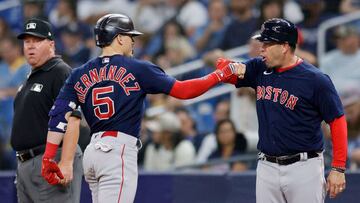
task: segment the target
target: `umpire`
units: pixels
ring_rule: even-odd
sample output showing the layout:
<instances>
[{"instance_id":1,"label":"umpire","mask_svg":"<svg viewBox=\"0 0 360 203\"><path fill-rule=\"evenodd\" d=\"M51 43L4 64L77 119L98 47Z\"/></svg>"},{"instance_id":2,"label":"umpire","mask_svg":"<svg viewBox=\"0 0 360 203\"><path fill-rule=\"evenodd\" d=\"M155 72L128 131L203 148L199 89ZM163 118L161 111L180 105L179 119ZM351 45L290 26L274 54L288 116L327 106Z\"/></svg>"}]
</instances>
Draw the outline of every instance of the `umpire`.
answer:
<instances>
[{"instance_id":1,"label":"umpire","mask_svg":"<svg viewBox=\"0 0 360 203\"><path fill-rule=\"evenodd\" d=\"M59 185L54 187L48 184L41 175L41 170L42 156L45 150L49 118L48 114L63 84L71 72L71 68L58 56L55 55L55 45L53 33L49 23L40 19L32 18L27 21L24 26L24 32L18 35L18 39L23 40L24 55L32 70L27 80L20 88L15 98L14 107L14 117L11 138L11 144L16 153L18 160L15 185L16 183L18 203L37 202L51 202L72 203L80 201L80 197L82 170L82 166L81 162L82 154L78 146L74 161L74 179L71 184L64 186ZM56 159L58 162L61 152L61 148L57 151Z\"/></svg>"}]
</instances>

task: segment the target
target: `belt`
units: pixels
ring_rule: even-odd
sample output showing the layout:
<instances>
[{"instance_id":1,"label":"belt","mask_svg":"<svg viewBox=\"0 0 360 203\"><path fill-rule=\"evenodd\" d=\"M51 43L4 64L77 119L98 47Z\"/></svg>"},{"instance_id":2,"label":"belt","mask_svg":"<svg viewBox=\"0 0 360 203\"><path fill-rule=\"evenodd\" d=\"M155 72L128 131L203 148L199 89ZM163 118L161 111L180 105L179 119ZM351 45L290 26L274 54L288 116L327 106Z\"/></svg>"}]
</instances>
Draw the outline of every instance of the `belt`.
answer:
<instances>
[{"instance_id":1,"label":"belt","mask_svg":"<svg viewBox=\"0 0 360 203\"><path fill-rule=\"evenodd\" d=\"M117 132L119 131L105 131L101 134L101 138L104 137L110 136L113 137L117 137L119 133ZM136 144L137 148L140 150L142 147L142 143L140 139L137 139Z\"/></svg>"},{"instance_id":2,"label":"belt","mask_svg":"<svg viewBox=\"0 0 360 203\"><path fill-rule=\"evenodd\" d=\"M17 157L19 161L24 162L37 156L44 153L46 145L41 145L27 150L17 151L16 153L16 157Z\"/></svg>"},{"instance_id":3,"label":"belt","mask_svg":"<svg viewBox=\"0 0 360 203\"><path fill-rule=\"evenodd\" d=\"M301 160L306 160L312 158L319 157L319 156L318 152L314 152L314 151L312 152L307 152L299 153L294 155L282 156L278 157L274 156L270 156L263 153L260 154L259 157L260 160L264 160L281 165L288 165L292 164Z\"/></svg>"},{"instance_id":4,"label":"belt","mask_svg":"<svg viewBox=\"0 0 360 203\"><path fill-rule=\"evenodd\" d=\"M118 131L106 131L100 136L103 137L109 136L116 137L117 137L118 133Z\"/></svg>"}]
</instances>

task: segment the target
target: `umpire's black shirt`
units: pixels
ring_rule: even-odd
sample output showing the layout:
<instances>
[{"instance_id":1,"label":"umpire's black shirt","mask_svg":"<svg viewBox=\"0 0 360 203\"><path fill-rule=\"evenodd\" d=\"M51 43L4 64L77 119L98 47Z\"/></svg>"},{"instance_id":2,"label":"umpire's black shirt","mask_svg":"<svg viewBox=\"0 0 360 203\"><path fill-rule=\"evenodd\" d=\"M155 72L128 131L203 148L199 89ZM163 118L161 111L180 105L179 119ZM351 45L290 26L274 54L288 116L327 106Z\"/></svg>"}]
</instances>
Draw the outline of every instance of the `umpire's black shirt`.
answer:
<instances>
[{"instance_id":1,"label":"umpire's black shirt","mask_svg":"<svg viewBox=\"0 0 360 203\"><path fill-rule=\"evenodd\" d=\"M52 58L40 67L33 69L27 80L20 88L15 98L14 105L14 114L11 138L11 144L14 150L18 151L30 149L42 145L46 144L49 117L48 114L60 90L68 76L70 75L71 69L60 57L57 56Z\"/></svg>"}]
</instances>

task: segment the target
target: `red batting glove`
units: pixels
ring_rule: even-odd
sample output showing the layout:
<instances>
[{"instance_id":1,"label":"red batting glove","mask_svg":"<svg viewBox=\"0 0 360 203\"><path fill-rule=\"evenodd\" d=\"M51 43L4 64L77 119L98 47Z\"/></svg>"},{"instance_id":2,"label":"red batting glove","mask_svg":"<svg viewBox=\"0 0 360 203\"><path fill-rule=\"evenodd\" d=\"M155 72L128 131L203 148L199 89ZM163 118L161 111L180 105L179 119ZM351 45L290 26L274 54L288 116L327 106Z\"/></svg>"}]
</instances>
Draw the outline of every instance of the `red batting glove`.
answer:
<instances>
[{"instance_id":1,"label":"red batting glove","mask_svg":"<svg viewBox=\"0 0 360 203\"><path fill-rule=\"evenodd\" d=\"M60 183L60 179L63 179L64 177L57 164L53 159L48 159L50 158L43 157L42 162L42 169L41 174L49 184L54 185L58 184Z\"/></svg>"},{"instance_id":2,"label":"red batting glove","mask_svg":"<svg viewBox=\"0 0 360 203\"><path fill-rule=\"evenodd\" d=\"M233 63L233 61L223 58L218 58L216 62L216 69L222 71L224 73L225 77L222 81L221 79L222 82L233 84L235 85L236 84L238 79L237 75L235 75L235 71L237 70L233 70L229 65L231 63Z\"/></svg>"},{"instance_id":3,"label":"red batting glove","mask_svg":"<svg viewBox=\"0 0 360 203\"><path fill-rule=\"evenodd\" d=\"M41 174L49 184L54 185L58 184L60 183L60 179L63 179L64 177L57 164L54 160L55 156L56 156L56 152L58 148L58 146L59 145L48 142L47 141L46 148L42 161L42 165Z\"/></svg>"}]
</instances>

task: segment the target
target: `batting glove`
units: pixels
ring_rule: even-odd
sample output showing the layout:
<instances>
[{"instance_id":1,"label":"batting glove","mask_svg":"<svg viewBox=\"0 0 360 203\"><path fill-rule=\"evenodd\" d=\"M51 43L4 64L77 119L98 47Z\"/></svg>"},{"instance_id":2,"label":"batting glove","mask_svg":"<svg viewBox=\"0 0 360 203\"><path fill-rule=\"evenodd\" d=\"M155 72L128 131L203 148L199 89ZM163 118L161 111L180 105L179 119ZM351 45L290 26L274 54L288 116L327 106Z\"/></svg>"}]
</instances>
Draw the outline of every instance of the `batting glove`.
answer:
<instances>
[{"instance_id":1,"label":"batting glove","mask_svg":"<svg viewBox=\"0 0 360 203\"><path fill-rule=\"evenodd\" d=\"M63 179L64 177L57 164L54 160L46 157L43 157L42 162L42 167L41 174L49 184L54 185L58 184L60 183L60 179Z\"/></svg>"},{"instance_id":2,"label":"batting glove","mask_svg":"<svg viewBox=\"0 0 360 203\"><path fill-rule=\"evenodd\" d=\"M217 70L216 69L217 75L219 80L223 82L232 84L236 84L238 78L236 74L237 73L237 69L235 68L236 67L230 64L235 62L223 58L219 58L216 62L216 66Z\"/></svg>"}]
</instances>

